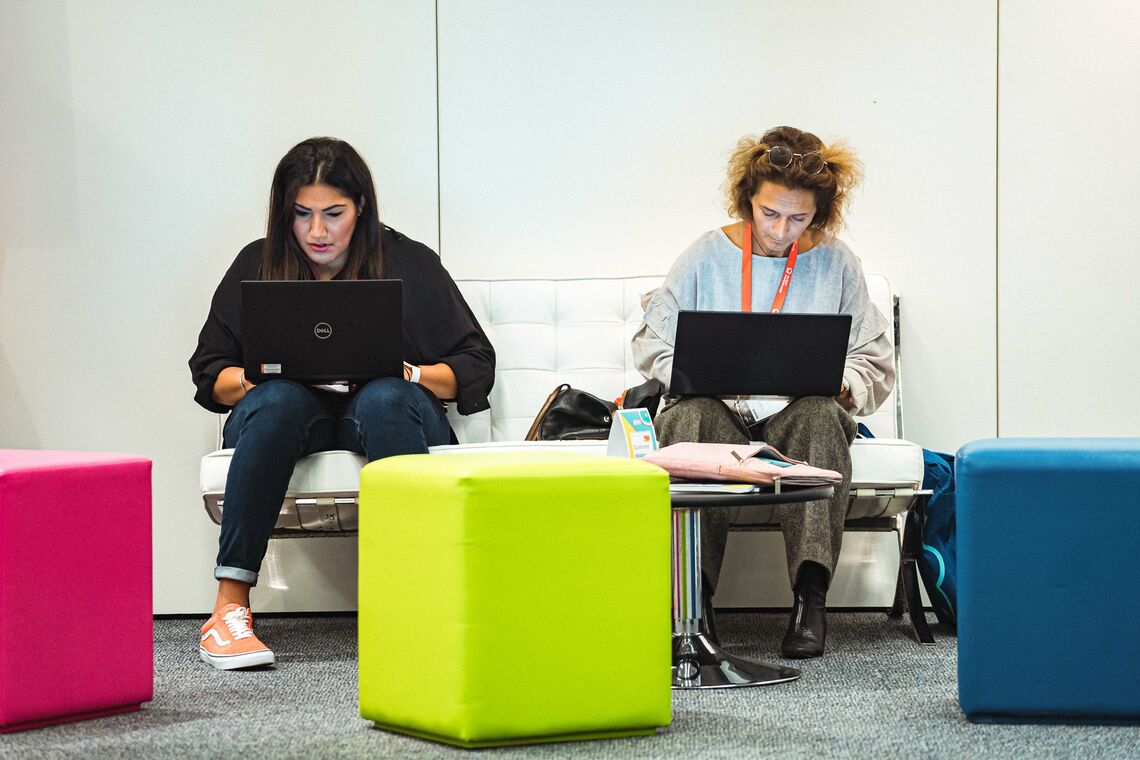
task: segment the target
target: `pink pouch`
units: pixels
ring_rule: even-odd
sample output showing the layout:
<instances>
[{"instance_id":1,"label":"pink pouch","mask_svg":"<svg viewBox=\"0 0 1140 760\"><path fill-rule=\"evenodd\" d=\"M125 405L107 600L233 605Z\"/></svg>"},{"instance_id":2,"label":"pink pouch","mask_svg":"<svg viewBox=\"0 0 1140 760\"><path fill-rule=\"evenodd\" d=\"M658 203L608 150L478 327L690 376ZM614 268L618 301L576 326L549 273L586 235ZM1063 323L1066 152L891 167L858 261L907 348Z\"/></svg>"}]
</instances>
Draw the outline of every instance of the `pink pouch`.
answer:
<instances>
[{"instance_id":1,"label":"pink pouch","mask_svg":"<svg viewBox=\"0 0 1140 760\"><path fill-rule=\"evenodd\" d=\"M835 471L818 468L785 456L768 444L744 445L709 443L675 443L648 454L642 459L663 468L673 477L691 480L705 480L743 482L772 486L778 477L784 485L813 486L829 485L841 482L843 476Z\"/></svg>"}]
</instances>

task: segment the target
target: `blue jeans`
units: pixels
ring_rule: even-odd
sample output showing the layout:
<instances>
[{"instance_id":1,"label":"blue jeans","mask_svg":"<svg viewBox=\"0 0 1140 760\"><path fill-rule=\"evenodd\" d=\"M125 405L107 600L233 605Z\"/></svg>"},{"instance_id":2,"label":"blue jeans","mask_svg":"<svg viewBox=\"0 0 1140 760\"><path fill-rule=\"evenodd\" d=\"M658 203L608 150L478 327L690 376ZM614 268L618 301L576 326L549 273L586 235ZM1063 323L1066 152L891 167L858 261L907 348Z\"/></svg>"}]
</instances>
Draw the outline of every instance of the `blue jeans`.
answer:
<instances>
[{"instance_id":1,"label":"blue jeans","mask_svg":"<svg viewBox=\"0 0 1140 760\"><path fill-rule=\"evenodd\" d=\"M234 407L224 427L224 447L235 448L228 471L215 577L256 584L257 575L282 504L295 463L300 457L322 450L345 449L364 454L369 461L400 454L426 453L429 446L450 443L453 434L438 402L419 386L399 378L381 378L371 381L352 394L338 394L317 390L289 380L272 380L256 386Z\"/></svg>"}]
</instances>

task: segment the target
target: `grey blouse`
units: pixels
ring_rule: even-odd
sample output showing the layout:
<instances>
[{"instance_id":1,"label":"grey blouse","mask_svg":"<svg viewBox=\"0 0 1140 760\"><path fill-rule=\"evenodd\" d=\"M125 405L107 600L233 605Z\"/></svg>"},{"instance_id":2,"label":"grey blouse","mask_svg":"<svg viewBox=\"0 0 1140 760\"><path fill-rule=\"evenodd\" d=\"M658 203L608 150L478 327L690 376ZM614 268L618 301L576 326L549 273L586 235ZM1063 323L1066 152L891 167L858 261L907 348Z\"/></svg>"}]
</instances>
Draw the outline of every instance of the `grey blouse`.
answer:
<instances>
[{"instance_id":1,"label":"grey blouse","mask_svg":"<svg viewBox=\"0 0 1140 760\"><path fill-rule=\"evenodd\" d=\"M861 264L845 243L835 240L815 246L799 256L783 308L785 312L851 314L852 324L843 379L851 394L851 411L862 416L874 412L886 398L894 384L893 351L887 332L890 323L870 300ZM657 379L667 387L671 377L677 315L680 309L735 311L741 310L741 252L720 228L704 234L688 247L675 262L662 285L650 294L642 322L631 343L635 364L644 376ZM752 311L769 311L787 259L753 255Z\"/></svg>"}]
</instances>

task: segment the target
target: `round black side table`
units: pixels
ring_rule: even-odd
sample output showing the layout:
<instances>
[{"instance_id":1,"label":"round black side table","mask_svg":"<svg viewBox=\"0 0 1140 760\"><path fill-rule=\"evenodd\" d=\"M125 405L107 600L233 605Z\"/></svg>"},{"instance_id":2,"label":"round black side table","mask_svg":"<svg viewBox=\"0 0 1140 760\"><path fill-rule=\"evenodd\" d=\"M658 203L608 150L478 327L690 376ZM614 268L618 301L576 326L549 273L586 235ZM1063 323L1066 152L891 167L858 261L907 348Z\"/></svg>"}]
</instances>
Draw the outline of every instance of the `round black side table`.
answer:
<instances>
[{"instance_id":1,"label":"round black side table","mask_svg":"<svg viewBox=\"0 0 1140 760\"><path fill-rule=\"evenodd\" d=\"M773 684L796 680L802 675L798 669L749 660L726 653L701 632L702 604L701 554L700 549L701 511L705 509L770 504L802 503L830 497L834 492L833 486L805 487L763 487L758 491L731 493L711 491L685 491L678 485L671 488L673 589L673 650L672 661L673 689L725 688Z\"/></svg>"}]
</instances>

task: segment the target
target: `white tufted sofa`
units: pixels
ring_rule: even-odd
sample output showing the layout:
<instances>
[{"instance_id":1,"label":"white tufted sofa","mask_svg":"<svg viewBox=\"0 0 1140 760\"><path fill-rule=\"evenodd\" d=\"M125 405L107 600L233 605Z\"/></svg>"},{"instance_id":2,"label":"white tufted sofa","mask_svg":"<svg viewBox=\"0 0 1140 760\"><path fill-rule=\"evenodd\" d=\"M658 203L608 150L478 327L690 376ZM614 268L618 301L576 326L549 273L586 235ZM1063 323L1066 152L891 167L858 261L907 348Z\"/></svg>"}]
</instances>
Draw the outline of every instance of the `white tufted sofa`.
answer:
<instances>
[{"instance_id":1,"label":"white tufted sofa","mask_svg":"<svg viewBox=\"0 0 1140 760\"><path fill-rule=\"evenodd\" d=\"M496 349L497 365L490 410L466 417L448 413L460 445L433 447L432 453L452 453L490 448L554 448L604 454L604 442L522 442L524 436L548 393L563 381L607 400L643 380L632 364L630 340L641 320L641 296L661 283L662 276L624 278L459 280L459 287ZM923 494L919 490L923 474L921 447L901 439L901 371L895 389L876 413L862 420L877 438L856 440L852 447L853 473L848 525L852 529L885 530L897 527L896 516L908 511ZM305 456L296 466L275 532L278 537L351 532L356 529L359 470L365 463L363 456L342 450ZM219 523L231 450L221 449L202 458L201 487L208 514ZM867 281L873 302L896 324L893 341L897 335L897 302L885 277L870 273ZM773 530L773 508L739 509L733 524L740 530ZM929 638L929 632L918 631L920 638Z\"/></svg>"},{"instance_id":2,"label":"white tufted sofa","mask_svg":"<svg viewBox=\"0 0 1140 760\"><path fill-rule=\"evenodd\" d=\"M461 445L433 447L433 454L512 445L535 447L536 443L520 443L540 406L553 388L563 381L603 398L613 398L624 389L643 381L632 362L630 339L641 321L641 296L661 283L662 277L627 278L459 280L459 287L495 347L498 360L490 410L466 417L448 412ZM853 443L853 500L850 518L876 517L906 510L922 480L921 448L901 439L901 371L895 388L876 414L861 419L877 438ZM296 467L277 527L279 534L356 530L355 495L364 458L351 452L331 451L304 457ZM200 473L203 497L210 517L219 523L226 475L232 450L221 449L203 457ZM895 300L885 276L867 275L872 299L889 318L896 314ZM599 442L565 442L544 446L598 452L605 446ZM744 513L737 522L763 522L763 512Z\"/></svg>"}]
</instances>

